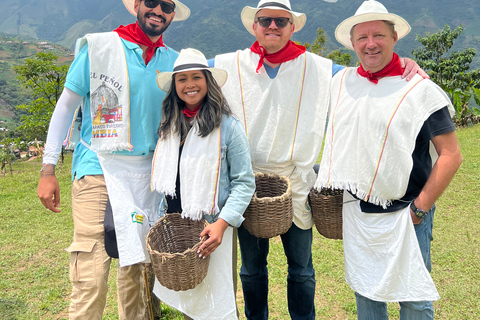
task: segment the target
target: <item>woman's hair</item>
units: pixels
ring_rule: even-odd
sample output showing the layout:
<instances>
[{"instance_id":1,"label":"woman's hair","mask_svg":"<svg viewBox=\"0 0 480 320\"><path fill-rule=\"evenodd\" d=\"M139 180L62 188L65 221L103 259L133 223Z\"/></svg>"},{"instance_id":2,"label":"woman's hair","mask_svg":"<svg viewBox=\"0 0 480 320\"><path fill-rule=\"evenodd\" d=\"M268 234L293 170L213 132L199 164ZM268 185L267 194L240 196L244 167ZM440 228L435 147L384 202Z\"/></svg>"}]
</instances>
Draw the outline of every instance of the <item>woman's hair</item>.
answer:
<instances>
[{"instance_id":1,"label":"woman's hair","mask_svg":"<svg viewBox=\"0 0 480 320\"><path fill-rule=\"evenodd\" d=\"M203 104L196 115L196 119L199 130L199 137L205 137L212 132L214 128L220 126L223 114L227 115L231 115L231 111L225 98L220 88L213 77L210 71L206 70L201 70L206 79L207 87L207 93L204 99ZM158 132L161 139L168 137L171 132L180 134L181 140L185 139L190 127L189 122L181 111L186 107L184 101L179 98L176 91L175 80L176 74L173 74L171 86L162 104L162 120L159 127Z\"/></svg>"}]
</instances>

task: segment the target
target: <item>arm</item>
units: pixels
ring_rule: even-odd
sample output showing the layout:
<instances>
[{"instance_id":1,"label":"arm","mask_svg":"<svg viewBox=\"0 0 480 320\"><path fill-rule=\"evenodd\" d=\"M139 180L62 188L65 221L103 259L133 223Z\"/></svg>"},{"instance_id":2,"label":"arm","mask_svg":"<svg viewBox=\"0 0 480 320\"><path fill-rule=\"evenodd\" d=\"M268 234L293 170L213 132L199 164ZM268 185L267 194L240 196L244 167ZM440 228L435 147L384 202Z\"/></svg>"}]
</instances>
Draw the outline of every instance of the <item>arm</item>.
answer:
<instances>
[{"instance_id":1,"label":"arm","mask_svg":"<svg viewBox=\"0 0 480 320\"><path fill-rule=\"evenodd\" d=\"M239 123L235 122L233 129L232 137L227 145L227 151L226 160L229 166L230 194L220 213L217 221L213 223L203 230L200 236L208 235L209 239L199 248L200 255L205 257L210 254L221 244L224 232L229 225L236 227L240 226L243 221L243 214L250 202L255 190L255 179L251 165L249 145L245 133Z\"/></svg>"},{"instance_id":2,"label":"arm","mask_svg":"<svg viewBox=\"0 0 480 320\"><path fill-rule=\"evenodd\" d=\"M50 122L44 154L41 174L37 190L37 194L44 206L48 209L54 212L61 212L58 208L60 204L60 196L58 180L55 175L55 166L58 161L58 157L61 152L63 141L68 131L76 109L82 100L82 97L69 89L65 88L58 101Z\"/></svg>"},{"instance_id":3,"label":"arm","mask_svg":"<svg viewBox=\"0 0 480 320\"><path fill-rule=\"evenodd\" d=\"M425 185L419 195L414 201L417 208L427 211L430 209L447 187L458 169L462 161L462 157L456 135L454 131L445 133L432 138L432 141L439 156ZM422 221L416 217L410 209L410 211L413 221L416 225Z\"/></svg>"},{"instance_id":4,"label":"arm","mask_svg":"<svg viewBox=\"0 0 480 320\"><path fill-rule=\"evenodd\" d=\"M401 67L406 69L401 77L402 79L406 78L406 81L410 81L417 73L425 79L429 79L429 77L427 73L422 69L419 66L416 62L408 58L400 58L401 66Z\"/></svg>"}]
</instances>

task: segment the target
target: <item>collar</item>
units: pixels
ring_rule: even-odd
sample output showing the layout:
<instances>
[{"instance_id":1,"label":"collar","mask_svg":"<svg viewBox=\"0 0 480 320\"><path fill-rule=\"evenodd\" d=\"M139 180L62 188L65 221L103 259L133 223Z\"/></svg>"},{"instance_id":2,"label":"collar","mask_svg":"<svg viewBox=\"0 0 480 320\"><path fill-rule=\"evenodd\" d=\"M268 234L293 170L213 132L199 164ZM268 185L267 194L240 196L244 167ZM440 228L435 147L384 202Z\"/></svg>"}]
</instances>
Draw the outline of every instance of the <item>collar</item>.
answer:
<instances>
[{"instance_id":1,"label":"collar","mask_svg":"<svg viewBox=\"0 0 480 320\"><path fill-rule=\"evenodd\" d=\"M129 41L122 38L120 38L122 42L127 49L132 50L141 49L139 45L135 43ZM171 50L168 46L165 46L161 47L155 48L157 53L160 51L162 53L166 52L169 48Z\"/></svg>"}]
</instances>

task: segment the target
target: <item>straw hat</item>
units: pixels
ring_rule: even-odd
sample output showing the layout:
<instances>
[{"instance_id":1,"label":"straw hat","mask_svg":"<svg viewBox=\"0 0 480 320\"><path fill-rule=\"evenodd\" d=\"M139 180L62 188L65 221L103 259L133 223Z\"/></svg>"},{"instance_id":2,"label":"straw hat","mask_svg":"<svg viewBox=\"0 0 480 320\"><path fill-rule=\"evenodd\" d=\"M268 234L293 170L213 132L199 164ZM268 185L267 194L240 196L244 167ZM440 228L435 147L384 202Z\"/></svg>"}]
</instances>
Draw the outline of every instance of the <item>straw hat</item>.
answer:
<instances>
[{"instance_id":1,"label":"straw hat","mask_svg":"<svg viewBox=\"0 0 480 320\"><path fill-rule=\"evenodd\" d=\"M187 19L190 15L190 9L179 1L177 0L172 0L175 4L175 16L173 20L174 21L182 21ZM123 2L129 12L136 17L137 13L134 9L135 0L123 0Z\"/></svg>"},{"instance_id":2,"label":"straw hat","mask_svg":"<svg viewBox=\"0 0 480 320\"><path fill-rule=\"evenodd\" d=\"M306 20L306 15L302 13L295 12L291 10L290 0L277 0L273 1L269 0L260 0L256 8L247 6L242 10L241 15L241 19L246 29L254 36L253 23L254 25L255 16L258 11L262 9L266 9L283 10L288 12L292 15L293 21L295 28L294 32L300 31L304 27Z\"/></svg>"},{"instance_id":3,"label":"straw hat","mask_svg":"<svg viewBox=\"0 0 480 320\"><path fill-rule=\"evenodd\" d=\"M221 88L225 83L227 79L228 75L226 71L222 69L216 68L209 68L207 60L205 57L200 51L190 48L186 49L182 49L177 59L174 64L173 72L162 72L157 75L156 80L158 87L163 91L167 92L170 88L173 74L180 72L183 72L197 70L207 70L211 72L213 77Z\"/></svg>"},{"instance_id":4,"label":"straw hat","mask_svg":"<svg viewBox=\"0 0 480 320\"><path fill-rule=\"evenodd\" d=\"M360 23L379 20L385 20L393 22L399 39L403 38L410 32L411 28L407 21L399 16L394 14L388 13L387 9L379 2L374 0L368 0L363 2L356 12L355 15L345 20L338 25L335 32L335 36L338 41L346 47L353 50L350 38L351 29L356 25Z\"/></svg>"}]
</instances>

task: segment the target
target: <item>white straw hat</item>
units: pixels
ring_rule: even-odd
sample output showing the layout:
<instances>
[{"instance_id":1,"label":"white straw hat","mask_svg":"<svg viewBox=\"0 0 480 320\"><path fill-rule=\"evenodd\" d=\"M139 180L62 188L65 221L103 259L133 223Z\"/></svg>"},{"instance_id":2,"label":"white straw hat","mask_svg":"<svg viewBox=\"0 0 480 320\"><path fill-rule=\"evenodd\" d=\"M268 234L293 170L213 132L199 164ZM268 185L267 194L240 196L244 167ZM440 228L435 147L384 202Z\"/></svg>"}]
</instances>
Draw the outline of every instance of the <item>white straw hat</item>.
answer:
<instances>
[{"instance_id":1,"label":"white straw hat","mask_svg":"<svg viewBox=\"0 0 480 320\"><path fill-rule=\"evenodd\" d=\"M177 0L172 0L175 4L175 16L173 20L174 21L182 21L187 19L190 15L190 9L179 1ZM137 13L134 8L135 0L123 0L123 2L125 6L130 13L136 17Z\"/></svg>"},{"instance_id":2,"label":"white straw hat","mask_svg":"<svg viewBox=\"0 0 480 320\"><path fill-rule=\"evenodd\" d=\"M298 32L304 27L306 20L306 15L302 13L295 12L291 10L290 0L260 0L256 8L247 6L242 10L241 15L241 19L243 24L248 31L253 35L255 35L254 33L253 26L255 18L256 13L262 9L266 9L283 10L288 12L292 15L293 21L295 28L294 32Z\"/></svg>"},{"instance_id":3,"label":"white straw hat","mask_svg":"<svg viewBox=\"0 0 480 320\"><path fill-rule=\"evenodd\" d=\"M350 38L351 29L356 25L360 23L379 20L391 21L395 26L395 30L397 33L399 39L403 38L410 32L411 28L407 21L399 16L394 14L388 13L387 9L379 2L374 0L368 0L363 2L356 12L354 16L346 19L338 25L335 32L335 36L338 41L346 47L353 50Z\"/></svg>"},{"instance_id":4,"label":"white straw hat","mask_svg":"<svg viewBox=\"0 0 480 320\"><path fill-rule=\"evenodd\" d=\"M208 66L208 62L204 55L199 51L195 49L191 48L182 49L177 59L174 64L173 72L164 72L157 74L156 81L159 88L163 91L168 92L170 88L173 74L180 72L183 72L197 70L207 70L211 72L213 77L219 86L222 87L225 83L227 79L228 75L226 71L222 69L218 68L211 68Z\"/></svg>"}]
</instances>

